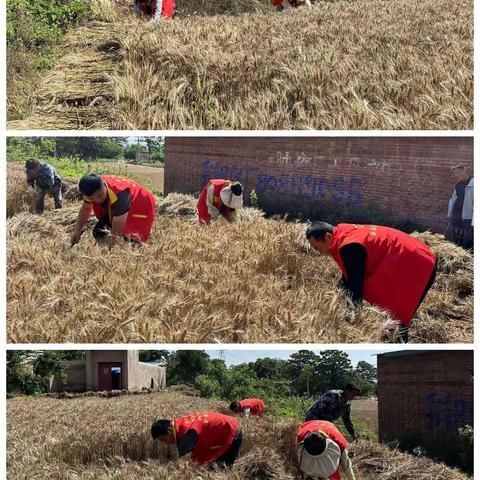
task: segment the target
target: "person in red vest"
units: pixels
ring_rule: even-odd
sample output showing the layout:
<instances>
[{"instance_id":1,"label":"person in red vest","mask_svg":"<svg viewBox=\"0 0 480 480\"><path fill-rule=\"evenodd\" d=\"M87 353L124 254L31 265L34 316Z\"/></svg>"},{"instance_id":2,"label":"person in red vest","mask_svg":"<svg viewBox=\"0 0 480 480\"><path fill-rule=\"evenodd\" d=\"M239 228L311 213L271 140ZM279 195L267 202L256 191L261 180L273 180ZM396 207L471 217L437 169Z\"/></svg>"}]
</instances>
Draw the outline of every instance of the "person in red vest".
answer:
<instances>
[{"instance_id":1,"label":"person in red vest","mask_svg":"<svg viewBox=\"0 0 480 480\"><path fill-rule=\"evenodd\" d=\"M302 473L302 477L307 476L307 478L327 478L331 480L355 480L355 477L350 459L348 453L348 442L334 424L328 421L316 420L303 423L298 429L297 434L297 457L300 469Z\"/></svg>"},{"instance_id":2,"label":"person in red vest","mask_svg":"<svg viewBox=\"0 0 480 480\"><path fill-rule=\"evenodd\" d=\"M408 327L416 311L434 282L436 274L436 257L426 244L410 235L392 228L373 225L339 224L335 227L325 222L315 222L307 228L306 236L313 248L323 254L329 254L339 266L343 274L342 285L355 304L359 305L363 299L388 311L401 324L400 341L406 343L408 339Z\"/></svg>"},{"instance_id":3,"label":"person in red vest","mask_svg":"<svg viewBox=\"0 0 480 480\"><path fill-rule=\"evenodd\" d=\"M241 401L235 401L231 402L230 406L230 410L234 412L239 414L243 413L245 417L252 416L263 417L265 410L265 406L264 402L259 399L251 398L249 399L245 399Z\"/></svg>"},{"instance_id":4,"label":"person in red vest","mask_svg":"<svg viewBox=\"0 0 480 480\"><path fill-rule=\"evenodd\" d=\"M273 7L274 5L276 11L279 12L283 11L285 9L297 8L306 6L310 8L312 6L310 0L273 0Z\"/></svg>"},{"instance_id":5,"label":"person in red vest","mask_svg":"<svg viewBox=\"0 0 480 480\"><path fill-rule=\"evenodd\" d=\"M153 21L157 21L162 18L169 19L169 20L173 18L173 13L176 5L174 0L135 0L135 9L137 13L144 15Z\"/></svg>"},{"instance_id":6,"label":"person in red vest","mask_svg":"<svg viewBox=\"0 0 480 480\"><path fill-rule=\"evenodd\" d=\"M83 232L83 228L93 212L98 220L93 230L93 236L97 239L105 238L110 234L121 236L132 242L147 242L152 227L156 212L155 199L152 193L135 181L119 176L89 174L80 178L79 189L84 197L84 201L77 218L76 225L71 237L71 245L78 243Z\"/></svg>"},{"instance_id":7,"label":"person in red vest","mask_svg":"<svg viewBox=\"0 0 480 480\"><path fill-rule=\"evenodd\" d=\"M233 417L214 412L196 412L174 420L163 419L155 421L151 428L151 434L154 441L170 445L176 445L180 457L189 454L194 462L201 465L214 464L222 468L232 467L238 455L242 441L242 433L237 420Z\"/></svg>"},{"instance_id":8,"label":"person in red vest","mask_svg":"<svg viewBox=\"0 0 480 480\"><path fill-rule=\"evenodd\" d=\"M221 216L229 222L235 221L238 216L238 211L243 205L243 188L241 183L222 179L210 179L200 194L197 206L199 221L203 224L209 224L211 220Z\"/></svg>"}]
</instances>

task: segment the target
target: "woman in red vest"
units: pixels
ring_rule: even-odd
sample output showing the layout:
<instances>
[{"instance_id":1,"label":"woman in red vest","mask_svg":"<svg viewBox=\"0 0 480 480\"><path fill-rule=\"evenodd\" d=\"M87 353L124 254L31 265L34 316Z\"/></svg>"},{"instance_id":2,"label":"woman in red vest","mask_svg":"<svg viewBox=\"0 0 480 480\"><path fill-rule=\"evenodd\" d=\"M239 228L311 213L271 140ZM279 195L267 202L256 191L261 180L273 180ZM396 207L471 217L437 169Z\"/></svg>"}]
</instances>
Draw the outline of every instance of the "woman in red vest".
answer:
<instances>
[{"instance_id":1,"label":"woman in red vest","mask_svg":"<svg viewBox=\"0 0 480 480\"><path fill-rule=\"evenodd\" d=\"M83 228L94 211L98 221L93 230L93 236L97 239L104 238L110 234L121 236L130 241L137 242L147 242L156 213L154 196L146 189L135 181L119 176L88 174L81 178L78 188L84 197L84 201L77 218L76 226L71 238L72 246L79 242Z\"/></svg>"},{"instance_id":2,"label":"woman in red vest","mask_svg":"<svg viewBox=\"0 0 480 480\"><path fill-rule=\"evenodd\" d=\"M328 478L331 480L355 480L353 469L348 453L348 442L334 424L327 421L315 420L303 423L299 428L297 432L297 457L302 475L313 478Z\"/></svg>"},{"instance_id":3,"label":"woman in red vest","mask_svg":"<svg viewBox=\"0 0 480 480\"><path fill-rule=\"evenodd\" d=\"M230 406L230 410L238 414L243 413L246 417L250 416L263 417L265 410L265 405L263 401L259 399L252 398L246 399L239 402L235 401L231 402Z\"/></svg>"},{"instance_id":4,"label":"woman in red vest","mask_svg":"<svg viewBox=\"0 0 480 480\"><path fill-rule=\"evenodd\" d=\"M209 224L211 220L223 216L228 222L232 222L237 219L238 209L243 206L243 186L238 182L231 182L230 180L218 179L211 179L202 191L197 204L198 215L200 223L205 224Z\"/></svg>"},{"instance_id":5,"label":"woman in red vest","mask_svg":"<svg viewBox=\"0 0 480 480\"><path fill-rule=\"evenodd\" d=\"M426 244L410 235L392 228L372 225L340 224L335 227L325 222L315 222L307 228L306 236L313 248L323 254L329 254L341 268L343 286L356 304L360 304L363 299L386 310L401 323L401 341L406 343L408 339L408 327L416 311L434 282L436 274L436 257Z\"/></svg>"},{"instance_id":6,"label":"woman in red vest","mask_svg":"<svg viewBox=\"0 0 480 480\"><path fill-rule=\"evenodd\" d=\"M162 18L168 19L172 19L174 10L176 5L174 0L135 0L135 10L140 13L146 16L151 20L156 21Z\"/></svg>"},{"instance_id":7,"label":"woman in red vest","mask_svg":"<svg viewBox=\"0 0 480 480\"><path fill-rule=\"evenodd\" d=\"M172 421L167 419L156 420L151 427L151 434L154 441L170 445L176 445L180 457L191 453L191 459L196 463L202 465L214 463L222 468L231 467L237 458L242 441L242 432L235 418L215 412L196 412Z\"/></svg>"}]
</instances>

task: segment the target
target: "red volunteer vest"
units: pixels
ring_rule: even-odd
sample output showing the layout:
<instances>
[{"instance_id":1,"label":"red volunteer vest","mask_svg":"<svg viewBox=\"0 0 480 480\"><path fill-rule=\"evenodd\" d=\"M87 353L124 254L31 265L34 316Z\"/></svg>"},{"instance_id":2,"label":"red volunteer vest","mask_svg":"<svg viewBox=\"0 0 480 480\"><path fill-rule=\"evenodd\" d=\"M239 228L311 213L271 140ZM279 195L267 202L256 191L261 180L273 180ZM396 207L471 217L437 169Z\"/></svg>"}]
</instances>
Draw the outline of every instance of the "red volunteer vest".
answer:
<instances>
[{"instance_id":1,"label":"red volunteer vest","mask_svg":"<svg viewBox=\"0 0 480 480\"><path fill-rule=\"evenodd\" d=\"M197 412L175 420L174 424L176 435L176 441L183 437L189 430L195 430L198 435L198 442L191 453L192 460L199 464L206 464L214 461L226 453L233 441L238 431L238 421L233 417L214 412Z\"/></svg>"},{"instance_id":2,"label":"red volunteer vest","mask_svg":"<svg viewBox=\"0 0 480 480\"><path fill-rule=\"evenodd\" d=\"M250 408L250 414L254 416L263 416L265 409L265 405L263 401L258 399L246 399L244 400L239 402L242 409L243 410L247 408Z\"/></svg>"},{"instance_id":3,"label":"red volunteer vest","mask_svg":"<svg viewBox=\"0 0 480 480\"><path fill-rule=\"evenodd\" d=\"M176 5L174 0L163 0L162 5L162 13L161 11L162 16L168 19L172 19L174 8L175 10ZM144 15L148 15L148 11L147 6L145 2L140 2L140 10ZM151 0L152 17L154 16L157 8L157 0Z\"/></svg>"},{"instance_id":4,"label":"red volunteer vest","mask_svg":"<svg viewBox=\"0 0 480 480\"><path fill-rule=\"evenodd\" d=\"M340 255L340 250L343 246L354 243L361 244L366 250L367 254L366 267L363 291L363 298L369 302L387 310L404 325L409 325L412 319L435 265L435 256L426 244L410 235L392 228L380 226L368 225L340 224L334 230L332 247L328 251L342 271L343 275L347 277L344 265Z\"/></svg>"},{"instance_id":5,"label":"red volunteer vest","mask_svg":"<svg viewBox=\"0 0 480 480\"><path fill-rule=\"evenodd\" d=\"M211 220L211 216L208 211L207 200L207 195L208 187L212 185L214 186L214 200L213 205L218 209L220 209L222 202L220 197L220 193L223 188L231 183L231 180L219 179L210 179L207 184L202 191L199 198L197 205L198 214L200 223L204 223L208 224Z\"/></svg>"},{"instance_id":6,"label":"red volunteer vest","mask_svg":"<svg viewBox=\"0 0 480 480\"><path fill-rule=\"evenodd\" d=\"M128 213L127 221L124 229L123 234L133 239L138 239L145 243L148 239L155 216L155 198L148 190L136 182L125 177L118 176L102 175L101 177L105 182L107 186L107 210L102 205L94 203L93 207L95 215L99 220L107 213L111 222L112 220L112 214L111 210L112 204L116 202L117 195L125 189L129 189L131 197L131 207Z\"/></svg>"},{"instance_id":7,"label":"red volunteer vest","mask_svg":"<svg viewBox=\"0 0 480 480\"><path fill-rule=\"evenodd\" d=\"M342 454L348 447L348 443L345 438L333 423L326 421L313 420L304 423L298 428L297 435L297 444L301 443L310 432L322 432L326 435L338 445ZM335 473L330 476L330 480L340 480L340 468Z\"/></svg>"}]
</instances>

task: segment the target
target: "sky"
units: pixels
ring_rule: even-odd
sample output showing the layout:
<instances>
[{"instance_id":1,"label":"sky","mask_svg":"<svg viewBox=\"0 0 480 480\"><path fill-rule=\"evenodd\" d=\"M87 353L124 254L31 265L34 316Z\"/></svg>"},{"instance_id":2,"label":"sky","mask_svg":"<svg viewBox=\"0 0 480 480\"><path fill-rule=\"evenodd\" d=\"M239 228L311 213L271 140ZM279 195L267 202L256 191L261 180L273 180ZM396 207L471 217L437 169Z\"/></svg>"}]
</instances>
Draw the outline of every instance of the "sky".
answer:
<instances>
[{"instance_id":1,"label":"sky","mask_svg":"<svg viewBox=\"0 0 480 480\"><path fill-rule=\"evenodd\" d=\"M212 359L221 358L221 351L223 353L227 366L235 365L243 363L253 362L257 359L266 357L280 359L288 360L291 354L299 351L294 349L288 350L266 350L205 350ZM379 349L375 350L341 350L347 353L354 367L355 368L359 361L365 361L375 366L377 365L377 358L375 355L379 353L385 353L385 350ZM318 353L320 350L306 348L302 350L308 349Z\"/></svg>"}]
</instances>

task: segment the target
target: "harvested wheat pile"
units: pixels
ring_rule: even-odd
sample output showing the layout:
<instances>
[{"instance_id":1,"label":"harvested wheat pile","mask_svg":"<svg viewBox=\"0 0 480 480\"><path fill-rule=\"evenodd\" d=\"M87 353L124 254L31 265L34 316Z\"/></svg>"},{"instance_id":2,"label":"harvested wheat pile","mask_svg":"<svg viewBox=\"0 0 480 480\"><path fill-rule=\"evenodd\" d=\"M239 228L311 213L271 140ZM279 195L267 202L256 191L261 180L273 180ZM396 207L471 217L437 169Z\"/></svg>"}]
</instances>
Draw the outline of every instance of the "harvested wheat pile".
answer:
<instances>
[{"instance_id":1,"label":"harvested wheat pile","mask_svg":"<svg viewBox=\"0 0 480 480\"><path fill-rule=\"evenodd\" d=\"M297 424L294 420L266 417L258 421L241 419L244 438L240 455L231 471L221 472L178 463L176 452L168 447L154 447L150 438L150 425L156 418L173 418L194 411L218 410L225 407L225 403L164 392L147 395L126 396L108 399L92 397L63 400L44 398L21 397L7 400L7 462L9 479L40 478L115 479L159 479L182 478L194 480L295 480L297 473L295 454L295 436ZM373 479L380 480L467 480L467 476L458 471L424 458L393 452L377 443L361 441L353 446L355 456L353 460L359 480Z\"/></svg>"},{"instance_id":2,"label":"harvested wheat pile","mask_svg":"<svg viewBox=\"0 0 480 480\"><path fill-rule=\"evenodd\" d=\"M66 54L46 77L36 97L34 110L27 119L8 123L11 129L55 128L62 129L108 128L113 129L435 129L471 129L473 123L473 2L469 0L386 1L382 0L319 2L312 8L276 14L273 10L238 15L191 16L191 2L179 3L179 10L185 9L189 16L154 25L132 16L130 8L117 8L113 0L94 0L97 20L72 32L66 40ZM229 2L214 2L216 13L223 13L222 5L230 12ZM256 9L254 0L246 10Z\"/></svg>"},{"instance_id":3,"label":"harvested wheat pile","mask_svg":"<svg viewBox=\"0 0 480 480\"><path fill-rule=\"evenodd\" d=\"M334 262L311 251L304 239L305 225L264 218L260 210L248 208L243 210L240 221L232 225L219 221L202 228L195 219L196 198L175 193L157 201L159 213L149 243L136 249L119 241L113 248L95 243L89 231L85 233L79 245L70 249L69 240L80 204L70 202L61 210L49 210L42 216L33 215L21 209L23 192L11 189L8 194L7 210L14 213L7 221L7 297L8 337L11 342L100 343L125 342L178 343L243 342L314 343L363 342L374 343L393 340L397 324L386 313L366 303L360 311L355 311L336 286L341 273ZM473 338L473 256L437 236L425 232L422 237L440 257L438 278L411 325L411 342L471 342ZM92 227L95 221L92 217L88 227Z\"/></svg>"}]
</instances>

